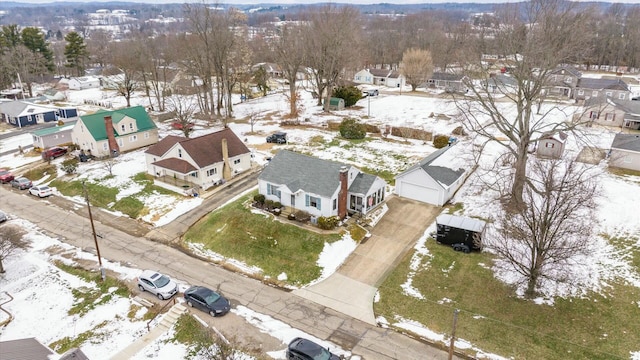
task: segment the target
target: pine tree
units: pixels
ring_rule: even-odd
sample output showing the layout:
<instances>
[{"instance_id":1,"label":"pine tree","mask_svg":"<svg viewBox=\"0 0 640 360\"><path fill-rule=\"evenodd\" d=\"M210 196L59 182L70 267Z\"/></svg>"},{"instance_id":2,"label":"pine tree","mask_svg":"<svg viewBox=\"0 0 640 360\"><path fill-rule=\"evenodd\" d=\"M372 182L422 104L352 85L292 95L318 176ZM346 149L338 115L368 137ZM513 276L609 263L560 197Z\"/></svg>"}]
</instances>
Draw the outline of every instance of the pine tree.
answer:
<instances>
[{"instance_id":1,"label":"pine tree","mask_svg":"<svg viewBox=\"0 0 640 360\"><path fill-rule=\"evenodd\" d=\"M65 66L72 69L76 69L76 76L81 76L84 70L84 62L88 55L88 54L84 40L77 32L69 32L65 37L66 44L64 54L66 58L66 62Z\"/></svg>"}]
</instances>

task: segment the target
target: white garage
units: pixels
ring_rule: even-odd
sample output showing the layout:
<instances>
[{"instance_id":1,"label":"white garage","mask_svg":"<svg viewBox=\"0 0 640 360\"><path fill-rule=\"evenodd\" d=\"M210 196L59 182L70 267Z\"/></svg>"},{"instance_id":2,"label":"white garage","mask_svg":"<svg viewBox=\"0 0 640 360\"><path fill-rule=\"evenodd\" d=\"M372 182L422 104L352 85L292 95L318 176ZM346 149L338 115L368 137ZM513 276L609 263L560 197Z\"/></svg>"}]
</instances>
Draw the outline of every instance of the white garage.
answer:
<instances>
[{"instance_id":1,"label":"white garage","mask_svg":"<svg viewBox=\"0 0 640 360\"><path fill-rule=\"evenodd\" d=\"M395 177L395 193L399 196L439 206L446 204L451 198L462 184L468 175L470 167L460 151L464 147L458 146L450 146L438 150Z\"/></svg>"}]
</instances>

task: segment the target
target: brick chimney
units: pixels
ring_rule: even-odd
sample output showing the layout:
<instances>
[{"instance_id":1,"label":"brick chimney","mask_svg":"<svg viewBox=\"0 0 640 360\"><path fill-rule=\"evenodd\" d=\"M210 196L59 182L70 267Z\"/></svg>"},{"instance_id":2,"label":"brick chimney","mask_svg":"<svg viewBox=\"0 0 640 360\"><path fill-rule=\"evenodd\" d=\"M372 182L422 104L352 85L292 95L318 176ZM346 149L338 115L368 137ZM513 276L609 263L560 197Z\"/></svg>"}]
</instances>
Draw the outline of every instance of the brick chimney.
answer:
<instances>
[{"instance_id":1,"label":"brick chimney","mask_svg":"<svg viewBox=\"0 0 640 360\"><path fill-rule=\"evenodd\" d=\"M231 168L229 160L228 146L227 139L223 138L221 142L222 149L223 165L223 179L228 180L230 180L232 176Z\"/></svg>"},{"instance_id":2,"label":"brick chimney","mask_svg":"<svg viewBox=\"0 0 640 360\"><path fill-rule=\"evenodd\" d=\"M114 155L114 149L118 154L120 151L119 147L115 138L112 120L112 116L105 116L104 119L106 132L108 141L108 145L110 152L109 156L113 157Z\"/></svg>"},{"instance_id":3,"label":"brick chimney","mask_svg":"<svg viewBox=\"0 0 640 360\"><path fill-rule=\"evenodd\" d=\"M347 214L347 204L348 182L348 168L344 165L340 170L339 176L340 184L340 189L338 197L338 217L343 220Z\"/></svg>"}]
</instances>

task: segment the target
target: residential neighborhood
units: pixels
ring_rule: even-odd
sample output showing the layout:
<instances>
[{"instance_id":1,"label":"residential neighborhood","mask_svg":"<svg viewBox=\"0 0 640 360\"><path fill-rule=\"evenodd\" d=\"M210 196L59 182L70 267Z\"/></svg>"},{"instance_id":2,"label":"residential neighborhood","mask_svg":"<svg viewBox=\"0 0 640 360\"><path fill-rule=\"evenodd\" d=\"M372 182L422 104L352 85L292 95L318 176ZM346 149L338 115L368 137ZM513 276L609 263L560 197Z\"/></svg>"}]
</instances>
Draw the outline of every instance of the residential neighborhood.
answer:
<instances>
[{"instance_id":1,"label":"residential neighborhood","mask_svg":"<svg viewBox=\"0 0 640 360\"><path fill-rule=\"evenodd\" d=\"M640 61L631 50L639 38L629 30L640 14L637 4L581 3L544 7L534 23L513 14L531 12L530 3L494 5L473 4L463 11L442 3L429 10L412 4L302 5L266 8L248 5L202 8L203 4L81 4L82 15L45 4L42 11L57 11L59 22L23 23L24 8L0 5L0 319L0 357L10 359L173 359L177 358L312 359L317 354L328 359L640 359L638 309L640 230L635 206L640 197ZM38 62L21 63L26 51ZM583 26L586 13L594 27Z\"/></svg>"}]
</instances>

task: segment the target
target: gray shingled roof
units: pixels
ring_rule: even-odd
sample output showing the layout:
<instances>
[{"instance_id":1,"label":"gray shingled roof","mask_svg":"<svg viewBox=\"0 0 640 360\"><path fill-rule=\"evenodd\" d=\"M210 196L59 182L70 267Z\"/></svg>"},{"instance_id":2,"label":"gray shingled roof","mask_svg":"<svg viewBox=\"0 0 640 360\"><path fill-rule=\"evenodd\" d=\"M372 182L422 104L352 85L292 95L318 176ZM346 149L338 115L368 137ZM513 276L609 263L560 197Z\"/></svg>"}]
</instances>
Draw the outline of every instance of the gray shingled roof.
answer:
<instances>
[{"instance_id":1,"label":"gray shingled roof","mask_svg":"<svg viewBox=\"0 0 640 360\"><path fill-rule=\"evenodd\" d=\"M431 77L431 79L436 80L457 81L461 81L463 77L463 75L459 74L448 73L442 72L434 72Z\"/></svg>"},{"instance_id":2,"label":"gray shingled roof","mask_svg":"<svg viewBox=\"0 0 640 360\"><path fill-rule=\"evenodd\" d=\"M49 348L45 346L36 339L34 338L28 338L24 339L21 339L5 341L0 342L0 353L2 354L0 357L4 360L46 360L50 358L49 356L55 354Z\"/></svg>"},{"instance_id":3,"label":"gray shingled roof","mask_svg":"<svg viewBox=\"0 0 640 360\"><path fill-rule=\"evenodd\" d=\"M640 135L636 134L622 134L620 133L615 135L611 148L640 152Z\"/></svg>"},{"instance_id":4,"label":"gray shingled roof","mask_svg":"<svg viewBox=\"0 0 640 360\"><path fill-rule=\"evenodd\" d=\"M352 167L342 163L326 160L304 155L287 150L280 150L272 159L259 176L259 179L274 184L280 184L285 185L293 192L301 190L307 192L313 193L323 197L331 197L336 191L340 184L339 174L340 170L343 166Z\"/></svg>"},{"instance_id":5,"label":"gray shingled roof","mask_svg":"<svg viewBox=\"0 0 640 360\"><path fill-rule=\"evenodd\" d=\"M628 85L623 81L619 79L614 80L612 79L586 78L580 78L576 87L581 88L598 90L603 89L616 90L620 90L629 91Z\"/></svg>"},{"instance_id":6,"label":"gray shingled roof","mask_svg":"<svg viewBox=\"0 0 640 360\"><path fill-rule=\"evenodd\" d=\"M369 190L373 185L377 177L377 176L369 174L363 173L359 173L353 181L349 188L349 192L356 194L366 195Z\"/></svg>"},{"instance_id":7,"label":"gray shingled roof","mask_svg":"<svg viewBox=\"0 0 640 360\"><path fill-rule=\"evenodd\" d=\"M465 169L453 169L441 166L433 166L430 164L434 161L451 147L445 147L436 151L425 158L402 173L401 175L412 171L417 168L421 168L432 178L438 182L448 186L452 184L465 173Z\"/></svg>"}]
</instances>

